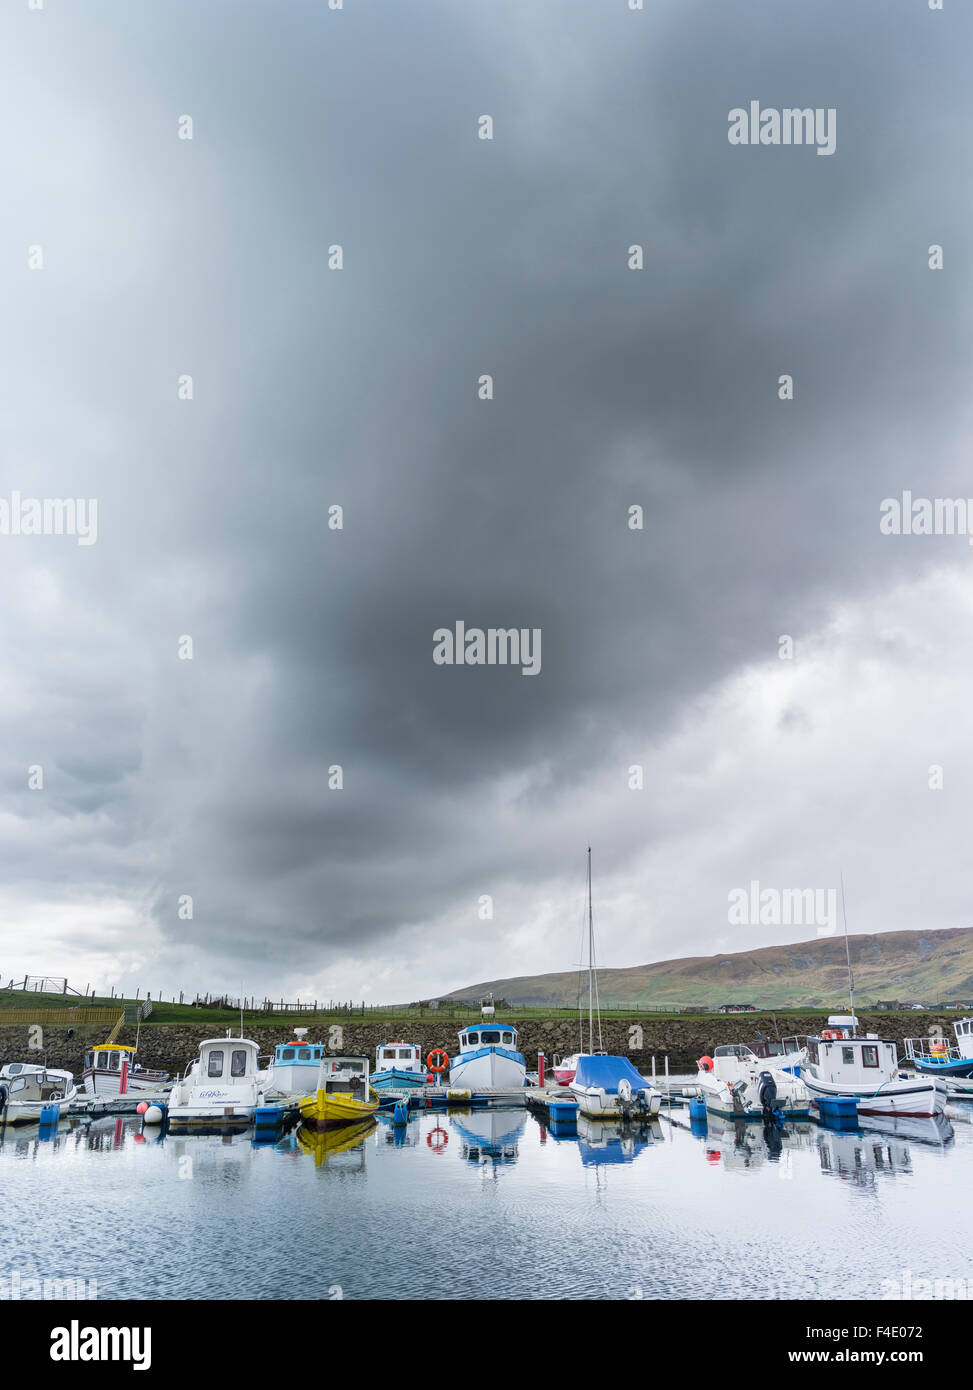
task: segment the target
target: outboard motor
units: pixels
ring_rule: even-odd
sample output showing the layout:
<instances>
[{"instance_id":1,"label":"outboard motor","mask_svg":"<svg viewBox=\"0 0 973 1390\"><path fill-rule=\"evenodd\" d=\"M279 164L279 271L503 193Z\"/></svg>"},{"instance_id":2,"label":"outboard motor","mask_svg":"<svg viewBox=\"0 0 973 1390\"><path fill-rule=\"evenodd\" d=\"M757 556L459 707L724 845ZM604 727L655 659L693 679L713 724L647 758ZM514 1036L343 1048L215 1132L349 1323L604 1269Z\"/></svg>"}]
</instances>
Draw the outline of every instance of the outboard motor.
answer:
<instances>
[{"instance_id":1,"label":"outboard motor","mask_svg":"<svg viewBox=\"0 0 973 1390\"><path fill-rule=\"evenodd\" d=\"M6 1110L9 1100L9 1089L6 1084L0 1083L0 1113Z\"/></svg>"},{"instance_id":2,"label":"outboard motor","mask_svg":"<svg viewBox=\"0 0 973 1390\"><path fill-rule=\"evenodd\" d=\"M777 1086L769 1071L761 1071L758 1092L758 1099L762 1109L763 1119L765 1124L774 1122L777 1105Z\"/></svg>"}]
</instances>

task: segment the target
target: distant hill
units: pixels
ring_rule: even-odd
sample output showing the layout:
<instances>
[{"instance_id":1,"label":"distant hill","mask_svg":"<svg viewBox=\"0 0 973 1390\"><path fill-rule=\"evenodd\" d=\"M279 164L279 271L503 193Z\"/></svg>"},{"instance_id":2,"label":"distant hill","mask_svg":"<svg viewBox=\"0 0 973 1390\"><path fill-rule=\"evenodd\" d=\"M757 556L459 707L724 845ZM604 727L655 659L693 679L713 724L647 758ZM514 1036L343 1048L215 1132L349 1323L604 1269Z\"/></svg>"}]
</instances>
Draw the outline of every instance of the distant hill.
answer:
<instances>
[{"instance_id":1,"label":"distant hill","mask_svg":"<svg viewBox=\"0 0 973 1390\"><path fill-rule=\"evenodd\" d=\"M724 1003L738 1002L778 1008L845 1004L847 1000L847 975L844 937L839 935L786 946L771 946L738 953L691 957L626 968L598 968L598 982L602 1004L646 1003L716 1007ZM956 997L973 999L973 927L925 931L899 931L849 937L857 1001L912 1000L936 1003ZM573 1006L578 1000L579 970L483 981L440 997L473 1000L489 992L513 1005ZM581 987L587 992L586 974Z\"/></svg>"}]
</instances>

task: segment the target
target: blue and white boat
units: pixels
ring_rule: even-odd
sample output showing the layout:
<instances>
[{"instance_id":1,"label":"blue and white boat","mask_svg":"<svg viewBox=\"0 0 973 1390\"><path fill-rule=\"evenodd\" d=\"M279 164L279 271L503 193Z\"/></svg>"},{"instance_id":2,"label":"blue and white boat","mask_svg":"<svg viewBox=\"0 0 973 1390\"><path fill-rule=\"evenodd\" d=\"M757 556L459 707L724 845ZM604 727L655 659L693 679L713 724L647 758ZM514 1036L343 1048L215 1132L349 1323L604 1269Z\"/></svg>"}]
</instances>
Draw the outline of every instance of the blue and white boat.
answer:
<instances>
[{"instance_id":1,"label":"blue and white boat","mask_svg":"<svg viewBox=\"0 0 973 1390\"><path fill-rule=\"evenodd\" d=\"M964 1018L952 1024L957 1039L955 1045L948 1044L944 1038L934 1037L905 1039L905 1055L913 1060L917 1072L944 1078L973 1079L973 1018Z\"/></svg>"},{"instance_id":2,"label":"blue and white boat","mask_svg":"<svg viewBox=\"0 0 973 1390\"><path fill-rule=\"evenodd\" d=\"M459 1032L459 1053L451 1059L449 1073L450 1086L480 1092L490 1089L523 1088L526 1082L526 1065L524 1056L517 1050L518 1034L513 1025L491 1021L470 1025Z\"/></svg>"},{"instance_id":3,"label":"blue and white boat","mask_svg":"<svg viewBox=\"0 0 973 1390\"><path fill-rule=\"evenodd\" d=\"M640 1075L626 1057L615 1055L593 1055L581 1054L578 1059L576 1074L569 1088L576 1099L580 1113L591 1118L630 1118L638 1115L648 1117L659 1114L661 1094L648 1080Z\"/></svg>"},{"instance_id":4,"label":"blue and white boat","mask_svg":"<svg viewBox=\"0 0 973 1390\"><path fill-rule=\"evenodd\" d=\"M370 1076L371 1086L377 1090L418 1088L426 1084L426 1072L423 1062L421 1046L417 1043L399 1042L390 1042L377 1045L375 1069Z\"/></svg>"},{"instance_id":5,"label":"blue and white boat","mask_svg":"<svg viewBox=\"0 0 973 1390\"><path fill-rule=\"evenodd\" d=\"M308 1042L305 1037L307 1028L295 1028L293 1040L276 1045L273 1056L264 1075L266 1094L283 1097L304 1097L317 1091L319 1070L326 1053L324 1042Z\"/></svg>"}]
</instances>

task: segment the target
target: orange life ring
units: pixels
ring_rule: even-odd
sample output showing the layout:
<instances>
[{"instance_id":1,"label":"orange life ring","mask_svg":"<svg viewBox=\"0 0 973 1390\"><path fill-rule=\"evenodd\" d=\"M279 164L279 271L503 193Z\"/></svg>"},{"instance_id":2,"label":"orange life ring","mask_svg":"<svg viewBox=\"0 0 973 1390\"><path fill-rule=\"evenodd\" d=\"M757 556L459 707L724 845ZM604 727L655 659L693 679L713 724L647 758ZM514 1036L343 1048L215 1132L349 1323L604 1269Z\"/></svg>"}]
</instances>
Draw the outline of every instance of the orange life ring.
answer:
<instances>
[{"instance_id":1,"label":"orange life ring","mask_svg":"<svg viewBox=\"0 0 973 1390\"><path fill-rule=\"evenodd\" d=\"M451 1062L448 1054L443 1048L434 1048L427 1056L426 1063L430 1071L439 1075L446 1070ZM435 1065L438 1059L443 1059Z\"/></svg>"},{"instance_id":2,"label":"orange life ring","mask_svg":"<svg viewBox=\"0 0 973 1390\"><path fill-rule=\"evenodd\" d=\"M426 1140L427 1144L434 1152L439 1153L443 1152L448 1142L449 1137L447 1131L438 1126L428 1132ZM442 1136L438 1142L434 1142L434 1136Z\"/></svg>"}]
</instances>

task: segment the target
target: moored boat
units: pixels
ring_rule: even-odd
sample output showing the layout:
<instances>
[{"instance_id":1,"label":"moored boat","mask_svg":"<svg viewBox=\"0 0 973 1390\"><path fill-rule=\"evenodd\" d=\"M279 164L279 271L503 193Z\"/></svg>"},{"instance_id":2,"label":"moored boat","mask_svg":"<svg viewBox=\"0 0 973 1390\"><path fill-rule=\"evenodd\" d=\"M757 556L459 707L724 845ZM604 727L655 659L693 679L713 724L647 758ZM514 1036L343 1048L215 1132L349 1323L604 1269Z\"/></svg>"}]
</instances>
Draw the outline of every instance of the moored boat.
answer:
<instances>
[{"instance_id":1,"label":"moored boat","mask_svg":"<svg viewBox=\"0 0 973 1390\"><path fill-rule=\"evenodd\" d=\"M254 1108L265 1103L265 1075L258 1070L258 1043L243 1037L228 1037L204 1040L200 1045L198 1059L191 1064L183 1078L174 1083L168 1099L167 1113L170 1127L215 1125L230 1128L244 1127L252 1121Z\"/></svg>"},{"instance_id":2,"label":"moored boat","mask_svg":"<svg viewBox=\"0 0 973 1390\"><path fill-rule=\"evenodd\" d=\"M163 1071L146 1069L135 1061L135 1047L107 1042L92 1048L85 1053L82 1081L85 1093L90 1096L123 1095L136 1091L160 1091L170 1083L169 1073Z\"/></svg>"},{"instance_id":3,"label":"moored boat","mask_svg":"<svg viewBox=\"0 0 973 1390\"><path fill-rule=\"evenodd\" d=\"M489 1022L470 1025L459 1031L459 1053L450 1060L449 1081L451 1087L469 1089L472 1093L493 1089L523 1088L526 1078L526 1063L523 1054L517 1050L518 1033L511 1024Z\"/></svg>"},{"instance_id":4,"label":"moored boat","mask_svg":"<svg viewBox=\"0 0 973 1390\"><path fill-rule=\"evenodd\" d=\"M696 1082L707 1111L721 1116L744 1119L790 1119L807 1118L810 1112L811 1096L802 1078L768 1065L743 1044L717 1046L712 1057L706 1056L700 1059Z\"/></svg>"},{"instance_id":5,"label":"moored boat","mask_svg":"<svg viewBox=\"0 0 973 1390\"><path fill-rule=\"evenodd\" d=\"M973 1018L966 1017L953 1023L953 1028L956 1039L955 1044L949 1044L944 1037L908 1038L904 1040L905 1055L913 1061L917 1073L956 1080L973 1078Z\"/></svg>"},{"instance_id":6,"label":"moored boat","mask_svg":"<svg viewBox=\"0 0 973 1390\"><path fill-rule=\"evenodd\" d=\"M305 1037L307 1028L294 1028L294 1038L286 1043L277 1044L265 1075L265 1088L267 1096L285 1098L305 1096L315 1088L320 1067L326 1055L324 1042L308 1042Z\"/></svg>"},{"instance_id":7,"label":"moored boat","mask_svg":"<svg viewBox=\"0 0 973 1390\"><path fill-rule=\"evenodd\" d=\"M946 1081L938 1076L911 1075L900 1071L895 1042L872 1034L858 1035L855 1015L836 1015L828 1018L828 1027L821 1035L807 1038L808 1060L801 1073L814 1101L822 1096L853 1095L857 1101L859 1115L897 1115L921 1117L942 1114L949 1091Z\"/></svg>"},{"instance_id":8,"label":"moored boat","mask_svg":"<svg viewBox=\"0 0 973 1390\"><path fill-rule=\"evenodd\" d=\"M415 1043L393 1042L379 1044L376 1049L374 1070L371 1076L371 1085L377 1090L396 1088L409 1089L424 1086L426 1082L426 1072L423 1062L421 1045Z\"/></svg>"},{"instance_id":9,"label":"moored boat","mask_svg":"<svg viewBox=\"0 0 973 1390\"><path fill-rule=\"evenodd\" d=\"M0 1123L16 1124L37 1122L45 1108L56 1105L66 1108L78 1095L72 1072L35 1064L14 1062L4 1065L0 1071Z\"/></svg>"},{"instance_id":10,"label":"moored boat","mask_svg":"<svg viewBox=\"0 0 973 1390\"><path fill-rule=\"evenodd\" d=\"M567 1087L574 1080L580 1055L578 1052L562 1059L555 1057L552 1069L553 1075L560 1086Z\"/></svg>"},{"instance_id":11,"label":"moored boat","mask_svg":"<svg viewBox=\"0 0 973 1390\"><path fill-rule=\"evenodd\" d=\"M583 1055L579 1057L575 1077L569 1088L577 1101L580 1113L594 1119L649 1117L659 1114L662 1094L645 1078L640 1075L626 1057L610 1055Z\"/></svg>"},{"instance_id":12,"label":"moored boat","mask_svg":"<svg viewBox=\"0 0 973 1390\"><path fill-rule=\"evenodd\" d=\"M304 1123L323 1129L328 1126L360 1123L374 1115L380 1105L377 1094L369 1085L369 1058L360 1056L330 1057L323 1058L318 1074L316 1090L299 1101L299 1107Z\"/></svg>"}]
</instances>

